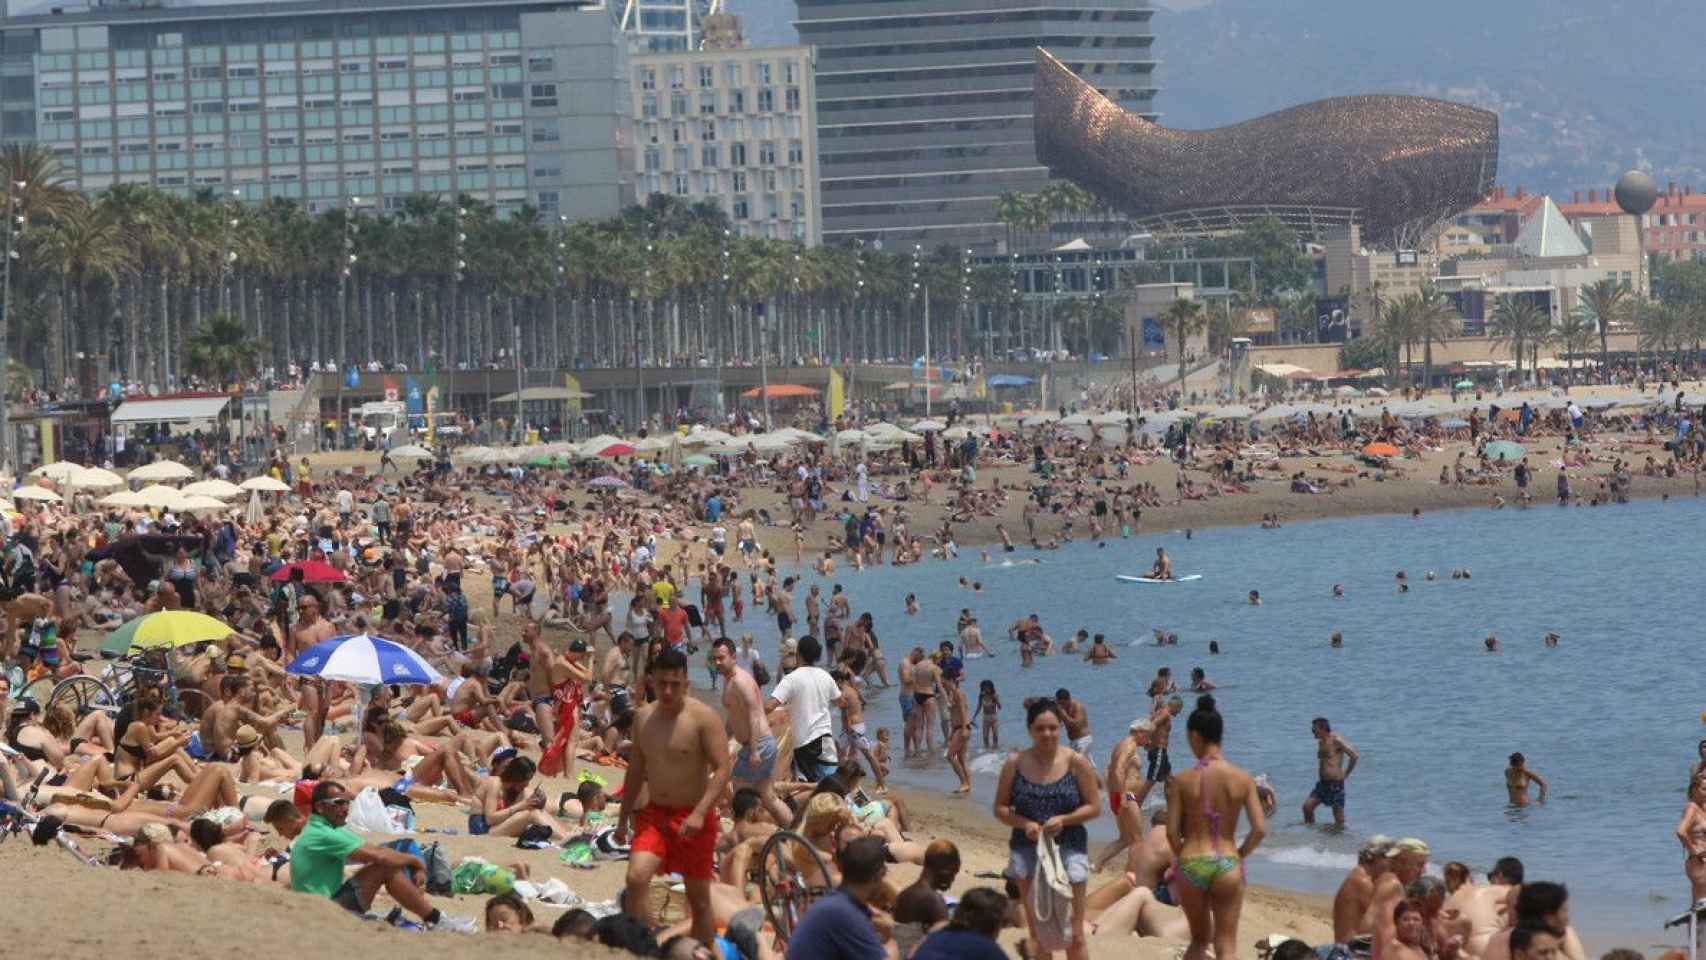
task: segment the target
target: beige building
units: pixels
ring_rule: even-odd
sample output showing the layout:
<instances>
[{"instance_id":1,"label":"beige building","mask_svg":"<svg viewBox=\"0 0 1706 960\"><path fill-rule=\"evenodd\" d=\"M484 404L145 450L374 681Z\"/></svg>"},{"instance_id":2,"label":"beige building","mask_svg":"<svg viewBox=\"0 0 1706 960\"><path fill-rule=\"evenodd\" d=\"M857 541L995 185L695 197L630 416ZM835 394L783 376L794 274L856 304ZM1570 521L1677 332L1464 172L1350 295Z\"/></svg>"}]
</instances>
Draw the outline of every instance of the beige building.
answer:
<instances>
[{"instance_id":1,"label":"beige building","mask_svg":"<svg viewBox=\"0 0 1706 960\"><path fill-rule=\"evenodd\" d=\"M632 57L636 188L641 200L653 194L672 195L690 204L710 200L723 206L739 235L817 244L821 236L816 170L817 161L813 48L790 46L647 53Z\"/></svg>"}]
</instances>

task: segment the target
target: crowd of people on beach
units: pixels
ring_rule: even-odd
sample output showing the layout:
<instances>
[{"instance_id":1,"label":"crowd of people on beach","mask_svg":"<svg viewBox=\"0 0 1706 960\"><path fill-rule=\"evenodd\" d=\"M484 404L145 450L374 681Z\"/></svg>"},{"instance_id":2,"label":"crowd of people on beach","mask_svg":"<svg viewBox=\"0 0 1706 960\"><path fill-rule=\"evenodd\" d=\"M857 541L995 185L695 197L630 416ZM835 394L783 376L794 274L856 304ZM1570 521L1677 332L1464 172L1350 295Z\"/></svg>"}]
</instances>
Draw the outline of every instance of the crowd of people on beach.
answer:
<instances>
[{"instance_id":1,"label":"crowd of people on beach","mask_svg":"<svg viewBox=\"0 0 1706 960\"><path fill-rule=\"evenodd\" d=\"M872 612L857 609L841 583L803 588L798 576L958 555L956 530L1023 496L1024 542L1041 552L1081 533L1093 540L1136 531L1145 508L1234 493L1271 469L1235 431L1176 424L1156 442L1132 418L1120 442L1044 428L920 443L880 458L837 458L819 445L774 458L749 450L704 470L662 469L644 460L566 470L454 465L449 457L377 470L331 470L276 454L262 469L290 492L211 516L141 508L100 509L86 493L18 516L0 557L5 732L0 786L46 844L65 831L111 841L115 865L291 889L400 924L455 931L536 929L535 906L511 890L492 895L480 922L441 911L438 870L419 846L371 844L349 824L371 810L447 804L466 816L466 832L534 844L588 847L626 862L622 896L606 909L569 909L548 930L656 956L770 960L780 946L761 895L762 851L779 830L799 835L790 864L818 894L783 947L788 958L996 957L1002 928L1021 927L1024 956L1086 958L1094 941L1137 935L1186 941L1186 958L1237 956L1246 867L1280 801L1267 779L1237 768L1222 745L1233 732L1200 665L1182 690L1165 667L1147 686L1146 705L1098 767L1086 706L1066 688L1021 700L1026 737L1000 764L991 815L1011 831L1003 874L952 899L962 855L948 837L928 837L887 783L896 762L948 763L961 796L972 792L972 742L1000 751L1003 693L987 678L970 691L969 663L995 654L971 609L961 610L953 639L888 660ZM1364 955L1420 960L1586 960L1560 884L1525 880L1520 861L1506 857L1478 884L1461 863L1429 876L1427 843L1373 837L1334 899L1332 942L1308 946L1327 960ZM132 694L111 709L41 697L54 683L105 668L82 638L171 611L201 611L230 626L228 634L161 653L120 651L135 664ZM372 634L404 645L443 674L432 684L359 686L288 669L305 650L338 637ZM1281 449L1323 457L1381 441L1404 447L1438 442L1437 424L1414 430L1394 418L1306 415L1264 435ZM1305 823L1324 805L1341 827L1358 751L1324 716L1314 722L1320 778L1301 805ZM1105 636L1082 630L1058 645L1033 614L1006 628L1021 660L1060 655L1110 665L1119 658ZM1706 778L1697 770L1679 833L1697 900L1706 891ZM1561 431L1568 447L1587 443L1588 426L1569 410L1545 418L1493 416L1495 436ZM899 700L901 756L865 716L871 698L892 687ZM1130 467L1167 456L1180 465L1174 500L1126 477ZM660 925L650 892L667 875L683 885L685 916ZM1513 803L1548 784L1517 754L1506 776ZM1086 825L1101 815L1104 794L1119 837L1092 855ZM1001 459L1031 465L1030 481L978 480L978 469ZM1441 483L1504 470L1483 454ZM918 531L916 510L946 503L941 526ZM1398 469L1382 459L1322 487ZM1269 942L1271 956L1297 960L1303 944ZM1021 547L998 526L1001 554ZM1174 575L1163 551L1150 574ZM1677 459L1698 435L1678 433ZM1488 442L1473 414L1471 442Z\"/></svg>"}]
</instances>

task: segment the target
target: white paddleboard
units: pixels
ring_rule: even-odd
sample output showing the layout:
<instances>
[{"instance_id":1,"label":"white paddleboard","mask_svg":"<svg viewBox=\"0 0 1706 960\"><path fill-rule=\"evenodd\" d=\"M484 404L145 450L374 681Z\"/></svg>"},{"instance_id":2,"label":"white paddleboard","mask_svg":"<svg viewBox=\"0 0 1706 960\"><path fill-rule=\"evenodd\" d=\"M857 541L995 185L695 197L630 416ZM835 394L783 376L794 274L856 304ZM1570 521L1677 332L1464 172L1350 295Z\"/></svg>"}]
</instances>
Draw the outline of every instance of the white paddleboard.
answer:
<instances>
[{"instance_id":1,"label":"white paddleboard","mask_svg":"<svg viewBox=\"0 0 1706 960\"><path fill-rule=\"evenodd\" d=\"M1152 584L1189 582L1202 579L1202 576L1193 574L1168 580L1146 577L1126 575L1116 575L1116 579L1130 583L1145 583Z\"/></svg>"}]
</instances>

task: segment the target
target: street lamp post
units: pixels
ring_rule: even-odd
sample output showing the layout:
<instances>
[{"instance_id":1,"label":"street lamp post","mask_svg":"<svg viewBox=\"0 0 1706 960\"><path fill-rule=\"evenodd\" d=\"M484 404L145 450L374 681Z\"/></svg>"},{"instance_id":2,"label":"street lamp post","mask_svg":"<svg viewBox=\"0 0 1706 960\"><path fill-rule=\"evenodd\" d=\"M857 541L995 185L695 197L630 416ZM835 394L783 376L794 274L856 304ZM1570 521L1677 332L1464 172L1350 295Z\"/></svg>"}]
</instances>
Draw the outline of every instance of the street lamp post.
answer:
<instances>
[{"instance_id":1,"label":"street lamp post","mask_svg":"<svg viewBox=\"0 0 1706 960\"><path fill-rule=\"evenodd\" d=\"M722 231L721 256L722 271L721 276L723 299L728 322L724 329L731 332L737 327L734 302L732 294L731 251L730 245L732 238L731 230L726 228ZM719 344L715 352L717 368L716 378L716 413L720 419L724 411L723 380L723 368L728 345L726 337L719 337Z\"/></svg>"},{"instance_id":2,"label":"street lamp post","mask_svg":"<svg viewBox=\"0 0 1706 960\"><path fill-rule=\"evenodd\" d=\"M241 193L240 189L234 188L230 191L231 200L227 208L223 233L223 251L220 268L220 312L229 315L232 311L230 289L230 272L237 258L234 248L234 235L239 223L237 207Z\"/></svg>"},{"instance_id":3,"label":"street lamp post","mask_svg":"<svg viewBox=\"0 0 1706 960\"><path fill-rule=\"evenodd\" d=\"M346 361L348 298L347 294L353 267L358 258L354 252L355 209L360 200L360 196L351 196L346 206L342 244L342 250L338 282L338 337L334 366L336 370L338 390L337 397L337 414L335 420L335 449L343 449L345 425L344 396L346 375L342 367Z\"/></svg>"},{"instance_id":4,"label":"street lamp post","mask_svg":"<svg viewBox=\"0 0 1706 960\"><path fill-rule=\"evenodd\" d=\"M29 186L26 181L8 181L6 246L0 294L0 470L14 470L12 438L9 421L9 400L10 374L8 347L10 319L10 282L13 261L21 258L16 246L26 227L25 216L20 212L21 192Z\"/></svg>"},{"instance_id":5,"label":"street lamp post","mask_svg":"<svg viewBox=\"0 0 1706 960\"><path fill-rule=\"evenodd\" d=\"M444 383L444 410L448 412L454 409L452 399L455 371L453 360L453 340L455 319L460 316L461 302L460 289L467 263L464 257L464 246L468 238L462 226L468 210L460 205L460 196L457 196L453 219L453 253L452 290L450 307L444 318L444 335L443 339L444 365L447 372Z\"/></svg>"}]
</instances>

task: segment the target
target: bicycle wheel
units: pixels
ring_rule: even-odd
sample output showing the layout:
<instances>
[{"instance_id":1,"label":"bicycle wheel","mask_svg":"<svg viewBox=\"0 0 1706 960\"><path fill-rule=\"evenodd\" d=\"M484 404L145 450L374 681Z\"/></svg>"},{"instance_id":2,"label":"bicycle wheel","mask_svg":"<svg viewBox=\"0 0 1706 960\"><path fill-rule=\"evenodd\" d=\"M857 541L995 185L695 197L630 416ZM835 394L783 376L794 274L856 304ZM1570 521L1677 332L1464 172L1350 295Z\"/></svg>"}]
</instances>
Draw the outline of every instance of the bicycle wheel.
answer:
<instances>
[{"instance_id":1,"label":"bicycle wheel","mask_svg":"<svg viewBox=\"0 0 1706 960\"><path fill-rule=\"evenodd\" d=\"M802 860L810 864L812 876L827 878L828 874L822 858L814 846L798 834L778 830L762 847L759 855L760 887L765 912L778 938L784 945L812 902L827 891L827 887L813 886L798 864Z\"/></svg>"},{"instance_id":2,"label":"bicycle wheel","mask_svg":"<svg viewBox=\"0 0 1706 960\"><path fill-rule=\"evenodd\" d=\"M169 715L176 719L184 721L198 721L211 704L211 700L202 690L191 688L178 688L175 692L176 700L169 710Z\"/></svg>"},{"instance_id":3,"label":"bicycle wheel","mask_svg":"<svg viewBox=\"0 0 1706 960\"><path fill-rule=\"evenodd\" d=\"M54 686L48 700L48 707L64 704L70 707L80 716L91 709L102 709L116 712L120 705L115 693L97 678L86 675L80 675L65 679Z\"/></svg>"},{"instance_id":4,"label":"bicycle wheel","mask_svg":"<svg viewBox=\"0 0 1706 960\"><path fill-rule=\"evenodd\" d=\"M57 682L53 676L49 675L41 677L25 686L19 693L18 699L30 699L45 710L50 701L51 694Z\"/></svg>"}]
</instances>

